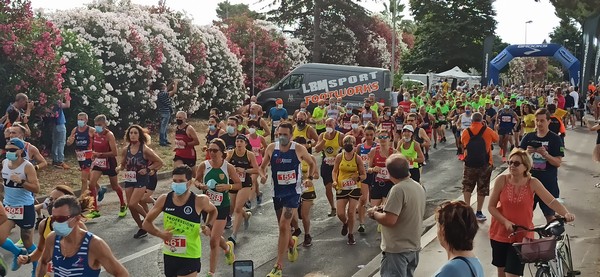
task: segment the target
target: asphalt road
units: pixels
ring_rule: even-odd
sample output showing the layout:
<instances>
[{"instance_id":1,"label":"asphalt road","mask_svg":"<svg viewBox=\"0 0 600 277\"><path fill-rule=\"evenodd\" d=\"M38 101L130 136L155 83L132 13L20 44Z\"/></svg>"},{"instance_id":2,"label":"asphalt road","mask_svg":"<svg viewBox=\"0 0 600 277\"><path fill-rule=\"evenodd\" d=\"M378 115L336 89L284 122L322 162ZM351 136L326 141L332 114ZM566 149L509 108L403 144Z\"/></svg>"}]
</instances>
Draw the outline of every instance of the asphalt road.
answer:
<instances>
[{"instance_id":1,"label":"asphalt road","mask_svg":"<svg viewBox=\"0 0 600 277\"><path fill-rule=\"evenodd\" d=\"M316 184L317 197L313 210L311 233L314 244L309 248L299 247L300 258L294 263L284 262L284 276L304 276L310 273L320 273L326 276L337 277L351 276L379 253L380 236L373 221L367 219L367 232L360 236L355 230L357 245L350 246L346 244L346 238L340 235L342 225L336 217L328 217L329 209L321 179ZM131 276L162 276L162 254L160 250L161 240L150 236L137 240L132 238L138 227L129 215L122 219L117 218L118 199L115 193L108 193L100 207L103 216L87 223L89 230L107 241L116 257L122 262L129 271ZM235 250L237 260L253 260L255 268L255 276L264 276L272 269L276 256L278 229L271 199L271 187L269 183L261 189L265 196L261 207L254 207L249 230L240 232ZM427 191L427 212L425 218L431 216L436 206L445 200L454 199L460 195L463 164L456 159L454 141L449 131L447 142L430 151L430 160L423 170L421 180ZM203 236L203 266L200 276L204 276L208 269L209 244L207 238ZM220 255L217 276L232 276L232 267L225 264L224 256ZM7 276L31 276L31 265L25 265L16 272L12 272ZM159 181L156 195L167 192L169 188L170 180ZM10 265L13 256L2 250L3 259ZM11 236L14 241L18 241L16 229ZM501 170L497 168L494 172L494 176ZM226 230L225 237L229 236L230 232ZM162 224L160 217L156 224ZM101 276L109 276L104 271ZM304 239L301 234L300 243Z\"/></svg>"}]
</instances>

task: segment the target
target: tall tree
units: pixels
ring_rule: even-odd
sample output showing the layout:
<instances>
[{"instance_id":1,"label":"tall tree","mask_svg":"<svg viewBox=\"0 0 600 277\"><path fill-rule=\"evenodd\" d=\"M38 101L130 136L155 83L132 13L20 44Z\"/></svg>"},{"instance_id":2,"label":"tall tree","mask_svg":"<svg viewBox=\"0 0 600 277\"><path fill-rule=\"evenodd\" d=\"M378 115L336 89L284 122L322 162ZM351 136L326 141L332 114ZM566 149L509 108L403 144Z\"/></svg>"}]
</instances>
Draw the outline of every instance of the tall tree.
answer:
<instances>
[{"instance_id":1,"label":"tall tree","mask_svg":"<svg viewBox=\"0 0 600 277\"><path fill-rule=\"evenodd\" d=\"M581 31L577 24L574 20L567 18L562 18L559 25L555 27L549 35L552 43L560 44L564 46L571 51L576 53L575 44L580 44L582 35Z\"/></svg>"},{"instance_id":2,"label":"tall tree","mask_svg":"<svg viewBox=\"0 0 600 277\"><path fill-rule=\"evenodd\" d=\"M410 8L417 24L415 45L410 54L404 59L403 66L404 70L422 72L446 70L458 65L465 70L472 67L481 71L481 56L473 53L481 53L485 37L493 34L496 27L495 14L491 0L410 0Z\"/></svg>"},{"instance_id":3,"label":"tall tree","mask_svg":"<svg viewBox=\"0 0 600 277\"><path fill-rule=\"evenodd\" d=\"M247 4L231 4L228 0L218 3L216 11L217 15L221 20L225 20L231 17L246 16L253 19L265 19L264 15L255 11L252 11Z\"/></svg>"}]
</instances>

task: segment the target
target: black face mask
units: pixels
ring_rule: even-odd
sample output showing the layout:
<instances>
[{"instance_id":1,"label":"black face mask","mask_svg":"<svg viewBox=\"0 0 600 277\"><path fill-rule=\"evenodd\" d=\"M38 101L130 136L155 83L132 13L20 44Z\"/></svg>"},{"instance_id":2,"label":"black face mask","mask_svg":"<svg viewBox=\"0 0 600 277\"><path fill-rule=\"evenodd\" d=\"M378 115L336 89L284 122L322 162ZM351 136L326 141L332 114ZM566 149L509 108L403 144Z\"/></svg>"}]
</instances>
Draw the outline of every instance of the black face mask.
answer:
<instances>
[{"instance_id":1,"label":"black face mask","mask_svg":"<svg viewBox=\"0 0 600 277\"><path fill-rule=\"evenodd\" d=\"M299 120L301 121L297 121L297 125L298 127L303 128L306 126L306 122L303 120Z\"/></svg>"},{"instance_id":2,"label":"black face mask","mask_svg":"<svg viewBox=\"0 0 600 277\"><path fill-rule=\"evenodd\" d=\"M354 148L355 147L351 144L344 144L344 146L343 147L346 152L351 152Z\"/></svg>"},{"instance_id":3,"label":"black face mask","mask_svg":"<svg viewBox=\"0 0 600 277\"><path fill-rule=\"evenodd\" d=\"M366 108L364 109L369 109L371 107L367 105L363 106Z\"/></svg>"},{"instance_id":4,"label":"black face mask","mask_svg":"<svg viewBox=\"0 0 600 277\"><path fill-rule=\"evenodd\" d=\"M181 125L185 122L183 120L177 119L176 121L177 125Z\"/></svg>"}]
</instances>

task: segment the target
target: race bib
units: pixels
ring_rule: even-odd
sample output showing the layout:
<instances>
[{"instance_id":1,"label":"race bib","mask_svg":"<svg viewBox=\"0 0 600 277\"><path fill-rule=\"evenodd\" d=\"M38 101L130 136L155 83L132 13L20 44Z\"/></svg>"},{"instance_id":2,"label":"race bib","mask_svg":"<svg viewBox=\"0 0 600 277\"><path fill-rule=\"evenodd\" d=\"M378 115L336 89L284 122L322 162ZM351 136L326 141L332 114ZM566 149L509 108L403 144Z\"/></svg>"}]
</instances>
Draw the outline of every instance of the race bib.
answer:
<instances>
[{"instance_id":1,"label":"race bib","mask_svg":"<svg viewBox=\"0 0 600 277\"><path fill-rule=\"evenodd\" d=\"M8 219L13 220L23 220L24 216L24 208L23 206L19 206L15 207L6 206L5 209Z\"/></svg>"},{"instance_id":2,"label":"race bib","mask_svg":"<svg viewBox=\"0 0 600 277\"><path fill-rule=\"evenodd\" d=\"M207 190L206 194L209 198L212 204L216 206L220 206L223 201L224 196L223 193L219 192L216 192L211 190Z\"/></svg>"},{"instance_id":3,"label":"race bib","mask_svg":"<svg viewBox=\"0 0 600 277\"><path fill-rule=\"evenodd\" d=\"M260 156L260 149L262 148L258 147L252 147L252 150L253 152L257 157Z\"/></svg>"},{"instance_id":4,"label":"race bib","mask_svg":"<svg viewBox=\"0 0 600 277\"><path fill-rule=\"evenodd\" d=\"M333 166L335 161L335 157L325 157L323 161L325 162L325 164L332 166Z\"/></svg>"},{"instance_id":5,"label":"race bib","mask_svg":"<svg viewBox=\"0 0 600 277\"><path fill-rule=\"evenodd\" d=\"M403 125L401 124L397 124L396 126L396 130L402 130L403 129Z\"/></svg>"},{"instance_id":6,"label":"race bib","mask_svg":"<svg viewBox=\"0 0 600 277\"><path fill-rule=\"evenodd\" d=\"M360 156L363 163L365 167L365 171L368 168L369 160L368 154L361 154Z\"/></svg>"},{"instance_id":7,"label":"race bib","mask_svg":"<svg viewBox=\"0 0 600 277\"><path fill-rule=\"evenodd\" d=\"M137 182L136 173L137 175L136 171L124 171L123 174L123 178L124 182Z\"/></svg>"},{"instance_id":8,"label":"race bib","mask_svg":"<svg viewBox=\"0 0 600 277\"><path fill-rule=\"evenodd\" d=\"M377 173L376 177L379 179L385 180L389 180L389 173L387 169L388 168L380 168L380 172L378 173Z\"/></svg>"},{"instance_id":9,"label":"race bib","mask_svg":"<svg viewBox=\"0 0 600 277\"><path fill-rule=\"evenodd\" d=\"M274 120L272 124L274 128L276 128L280 125L280 121L278 120L275 121Z\"/></svg>"},{"instance_id":10,"label":"race bib","mask_svg":"<svg viewBox=\"0 0 600 277\"><path fill-rule=\"evenodd\" d=\"M178 254L186 254L187 247L186 244L186 237L182 235L173 235L170 241L164 241L164 250L171 253Z\"/></svg>"},{"instance_id":11,"label":"race bib","mask_svg":"<svg viewBox=\"0 0 600 277\"><path fill-rule=\"evenodd\" d=\"M186 142L181 140L177 140L175 141L176 147L176 149L185 149L186 145Z\"/></svg>"},{"instance_id":12,"label":"race bib","mask_svg":"<svg viewBox=\"0 0 600 277\"><path fill-rule=\"evenodd\" d=\"M86 150L82 151L76 151L76 153L77 161L85 161L87 159L91 158L91 150Z\"/></svg>"},{"instance_id":13,"label":"race bib","mask_svg":"<svg viewBox=\"0 0 600 277\"><path fill-rule=\"evenodd\" d=\"M241 182L245 182L246 178L246 173L244 172L237 172L238 175L241 181Z\"/></svg>"},{"instance_id":14,"label":"race bib","mask_svg":"<svg viewBox=\"0 0 600 277\"><path fill-rule=\"evenodd\" d=\"M513 120L511 116L502 116L501 119L502 122L512 122L512 120Z\"/></svg>"},{"instance_id":15,"label":"race bib","mask_svg":"<svg viewBox=\"0 0 600 277\"><path fill-rule=\"evenodd\" d=\"M98 167L102 169L107 169L108 167L108 162L107 158L96 158L93 163L93 167L94 166Z\"/></svg>"},{"instance_id":16,"label":"race bib","mask_svg":"<svg viewBox=\"0 0 600 277\"><path fill-rule=\"evenodd\" d=\"M343 129L347 129L345 130L351 129L351 122L343 122Z\"/></svg>"},{"instance_id":17,"label":"race bib","mask_svg":"<svg viewBox=\"0 0 600 277\"><path fill-rule=\"evenodd\" d=\"M342 184L341 182L342 188L343 190L347 190L356 189L357 187L357 182L355 179L351 178L349 179L342 180Z\"/></svg>"},{"instance_id":18,"label":"race bib","mask_svg":"<svg viewBox=\"0 0 600 277\"><path fill-rule=\"evenodd\" d=\"M277 181L278 185L288 185L295 184L297 183L297 179L296 172L293 170L289 170L291 171L287 171L277 172Z\"/></svg>"}]
</instances>

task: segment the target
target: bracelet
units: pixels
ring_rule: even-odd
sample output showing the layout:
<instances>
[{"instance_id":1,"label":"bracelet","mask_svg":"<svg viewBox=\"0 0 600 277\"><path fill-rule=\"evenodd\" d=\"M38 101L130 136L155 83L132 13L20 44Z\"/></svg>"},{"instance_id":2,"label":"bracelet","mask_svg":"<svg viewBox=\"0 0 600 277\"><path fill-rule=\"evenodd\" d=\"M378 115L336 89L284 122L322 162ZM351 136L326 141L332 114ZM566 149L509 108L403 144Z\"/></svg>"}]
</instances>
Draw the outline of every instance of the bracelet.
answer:
<instances>
[{"instance_id":1,"label":"bracelet","mask_svg":"<svg viewBox=\"0 0 600 277\"><path fill-rule=\"evenodd\" d=\"M26 264L32 263L31 262L31 255L27 255L27 259Z\"/></svg>"},{"instance_id":2,"label":"bracelet","mask_svg":"<svg viewBox=\"0 0 600 277\"><path fill-rule=\"evenodd\" d=\"M228 190L232 190L233 189L233 185L230 185L230 189Z\"/></svg>"}]
</instances>

